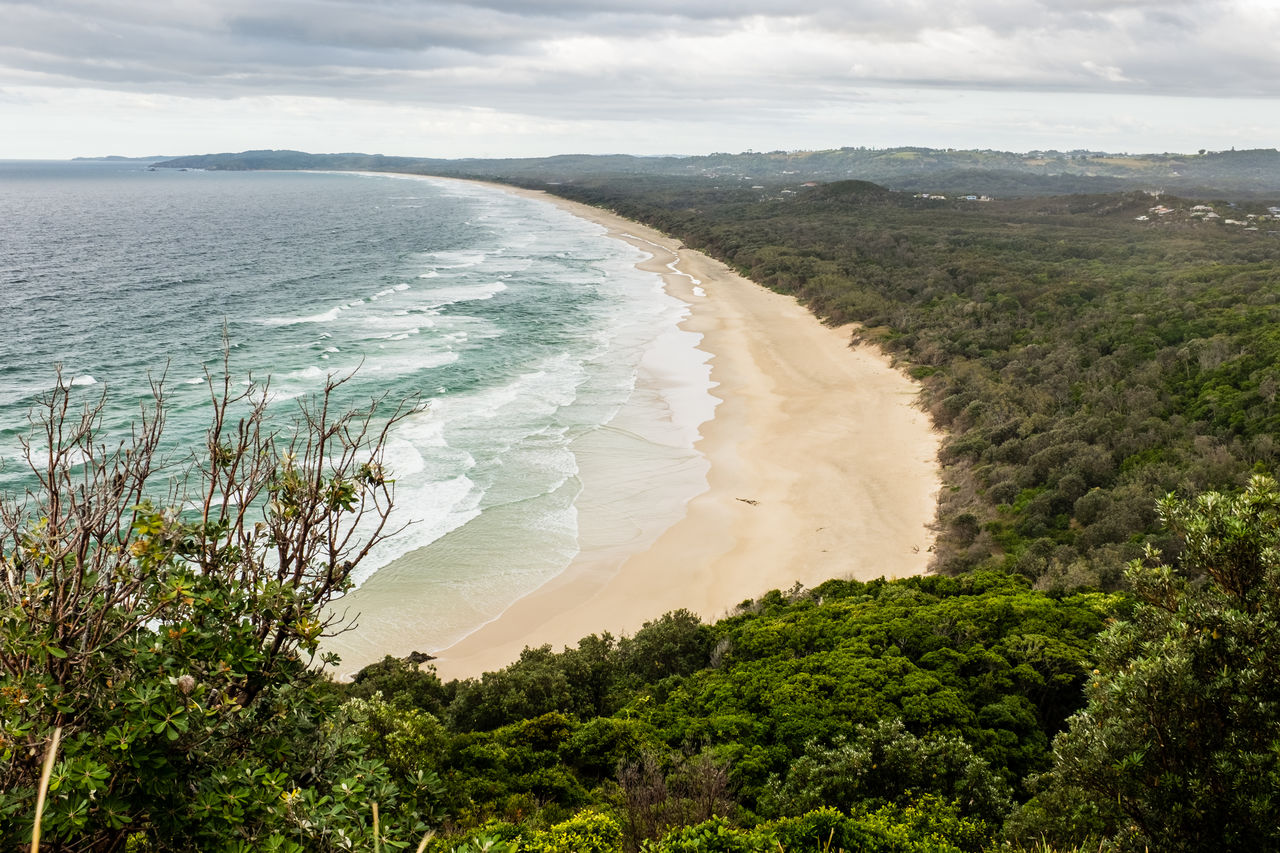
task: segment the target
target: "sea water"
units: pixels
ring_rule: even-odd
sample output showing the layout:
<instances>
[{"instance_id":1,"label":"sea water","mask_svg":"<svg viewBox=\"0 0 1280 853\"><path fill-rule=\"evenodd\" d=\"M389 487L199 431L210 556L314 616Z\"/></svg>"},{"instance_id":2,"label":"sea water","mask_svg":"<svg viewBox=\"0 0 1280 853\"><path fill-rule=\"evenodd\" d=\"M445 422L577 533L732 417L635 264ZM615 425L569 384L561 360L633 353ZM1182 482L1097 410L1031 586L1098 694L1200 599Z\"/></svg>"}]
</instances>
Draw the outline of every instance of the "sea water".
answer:
<instances>
[{"instance_id":1,"label":"sea water","mask_svg":"<svg viewBox=\"0 0 1280 853\"><path fill-rule=\"evenodd\" d=\"M9 162L0 162L0 489L11 495L30 487L20 441L30 428L28 414L55 384L55 369L88 402L106 391L105 436L123 438L150 396L150 382L163 379L167 411L165 455L175 466L203 450L210 412L207 376L221 377L225 335L234 377L268 380L276 426L286 430L299 401L320 391L327 377L351 375L341 400L354 406L376 396L418 399L421 409L394 428L385 456L397 489L393 526L408 525L359 567L357 583L407 553L438 545L439 558L414 561L415 570L448 576L465 563L463 598L437 645L455 640L565 568L578 552L579 461L574 451L637 399L636 377L646 363L681 381L643 391L656 429L642 438L665 460L675 453L687 474L699 423L710 416L711 398L698 336L677 330L687 306L663 292L659 277L634 268L642 253L546 202L475 184L382 175L152 170L136 162ZM483 555L451 560L447 536L469 527L483 531Z\"/></svg>"}]
</instances>

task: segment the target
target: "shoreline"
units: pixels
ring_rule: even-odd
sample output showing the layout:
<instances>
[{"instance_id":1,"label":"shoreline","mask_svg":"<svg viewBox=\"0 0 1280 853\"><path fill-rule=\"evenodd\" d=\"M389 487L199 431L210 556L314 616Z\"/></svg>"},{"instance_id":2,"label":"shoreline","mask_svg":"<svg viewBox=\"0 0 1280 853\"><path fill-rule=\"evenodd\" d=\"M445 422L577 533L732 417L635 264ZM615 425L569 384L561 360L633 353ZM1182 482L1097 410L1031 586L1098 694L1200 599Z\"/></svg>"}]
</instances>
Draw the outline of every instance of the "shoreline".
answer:
<instances>
[{"instance_id":1,"label":"shoreline","mask_svg":"<svg viewBox=\"0 0 1280 853\"><path fill-rule=\"evenodd\" d=\"M710 353L712 394L720 400L711 419L701 425L695 447L708 462L707 489L686 502L684 513L643 548L584 548L564 571L452 645L436 652L435 668L442 679L476 677L514 662L526 646L571 647L590 633L630 634L667 611L684 608L710 621L771 589L815 585L833 577L898 577L922 573L927 566L940 479L937 457L941 437L915 403L920 388L869 345L850 346L851 327L829 328L793 298L769 290L648 227L597 208L538 191L486 183L505 192L541 200L605 228L609 238L624 240L649 255L636 268L661 275L666 292L690 306L680 328L703 336L698 348ZM590 518L585 516L579 542L590 539Z\"/></svg>"},{"instance_id":2,"label":"shoreline","mask_svg":"<svg viewBox=\"0 0 1280 853\"><path fill-rule=\"evenodd\" d=\"M414 652L433 653L458 643L503 615L508 608L576 565L575 592L601 586L629 554L647 547L684 515L688 500L706 489L707 461L695 447L700 425L712 417L719 400L711 392L709 354L698 347L702 336L681 328L690 311L688 303L670 294L661 277L638 267L652 258L651 252L623 253L620 244L608 239L608 254L625 264L626 300L638 299L637 334L624 330L618 353L634 371L630 392L608 421L577 433L567 445L576 470L548 499L552 506L570 504L574 515L571 552L511 551L509 531L530 523L522 501L499 502L421 547L410 548L377 569L329 609L347 628L323 642L323 649L342 656L334 676L346 679L389 654L401 658ZM598 225L538 199L515 198L523 205L537 206L594 242L605 236ZM397 174L358 173L460 186L467 193L514 195L505 188L486 183ZM547 518L556 527L564 520Z\"/></svg>"}]
</instances>

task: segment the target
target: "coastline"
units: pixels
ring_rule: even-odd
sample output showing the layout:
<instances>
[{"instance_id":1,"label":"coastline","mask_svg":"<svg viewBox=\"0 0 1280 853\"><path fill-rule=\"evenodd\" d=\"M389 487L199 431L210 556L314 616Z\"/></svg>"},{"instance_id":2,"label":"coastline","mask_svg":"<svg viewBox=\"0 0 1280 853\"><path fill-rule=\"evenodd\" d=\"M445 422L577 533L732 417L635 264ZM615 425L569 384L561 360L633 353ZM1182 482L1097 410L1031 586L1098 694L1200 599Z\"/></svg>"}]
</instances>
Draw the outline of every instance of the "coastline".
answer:
<instances>
[{"instance_id":1,"label":"coastline","mask_svg":"<svg viewBox=\"0 0 1280 853\"><path fill-rule=\"evenodd\" d=\"M712 417L718 399L711 394L709 354L699 347L700 335L682 328L690 305L669 293L660 276L639 268L638 259L651 257L609 239L587 252L603 250L608 266L595 270L622 279L611 286L621 301L639 312L616 328L606 361L621 367L614 381L629 376L625 400L613 400L602 424L590 416L568 441L574 471L559 486L531 501L502 499L423 545L403 550L372 572L328 610L345 627L325 639L322 649L342 657L334 676L347 679L386 656L405 657L414 652L432 653L463 640L574 564L580 570L590 561L592 570L576 572L575 593L605 582L629 554L642 550L683 516L689 499L706 489L707 460L695 447L700 425ZM462 194L501 195L550 219L593 243L605 236L598 225L539 199L520 198L492 184L401 174L357 173L449 185ZM513 548L513 530L537 536L539 528L571 548ZM397 503L412 508L413 496L397 496Z\"/></svg>"},{"instance_id":2,"label":"coastline","mask_svg":"<svg viewBox=\"0 0 1280 853\"><path fill-rule=\"evenodd\" d=\"M592 525L601 523L600 513L582 513L581 551L566 570L448 648L436 651L435 665L442 679L474 677L512 663L526 646L570 647L589 633L631 633L669 610L685 608L706 619L716 619L741 601L799 583L809 587L832 577L901 577L926 569L940 476L936 459L941 437L914 403L920 389L871 346L850 347L850 327L828 328L793 298L774 293L652 229L603 210L535 191L490 183L503 191L540 199L605 228L609 237L623 240L651 255L636 267L661 275L667 292L691 307L680 328L703 335L699 348L710 353L712 394L721 400L712 419L702 424L696 447L709 464L707 490L689 500L682 517L650 536L638 535L627 547L592 548ZM365 622L382 616L365 608Z\"/></svg>"}]
</instances>

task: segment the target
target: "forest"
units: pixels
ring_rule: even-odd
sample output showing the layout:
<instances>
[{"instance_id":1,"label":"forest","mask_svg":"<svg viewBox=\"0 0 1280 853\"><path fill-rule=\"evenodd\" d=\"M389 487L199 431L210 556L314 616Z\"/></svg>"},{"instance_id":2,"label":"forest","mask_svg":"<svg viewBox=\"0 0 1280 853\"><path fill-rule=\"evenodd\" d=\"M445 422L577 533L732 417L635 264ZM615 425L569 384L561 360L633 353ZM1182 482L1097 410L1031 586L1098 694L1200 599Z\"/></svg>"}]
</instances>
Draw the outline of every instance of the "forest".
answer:
<instances>
[{"instance_id":1,"label":"forest","mask_svg":"<svg viewBox=\"0 0 1280 853\"><path fill-rule=\"evenodd\" d=\"M343 685L325 676L322 638L340 628L330 608L368 551L356 528L383 535L396 472L382 468L380 450L405 406L383 399L360 411L338 411L330 387L299 404L293 433L273 434L265 389L231 376L210 380L211 428L171 506L150 502L166 399L161 382L128 444L102 446L98 403L61 382L32 417L33 494L0 499L0 846L58 851L262 851L414 850L435 853L715 853L722 851L917 853L1280 850L1280 487L1275 483L1279 220L1260 202L1128 192L982 201L892 190L857 179L813 186L613 176L543 187L659 227L769 287L795 295L819 316L882 348L923 384L926 409L947 433L933 573L922 577L760 591L713 625L682 611L656 615L633 636L592 635L565 649L529 648L506 669L443 683L428 662L387 658Z\"/></svg>"}]
</instances>

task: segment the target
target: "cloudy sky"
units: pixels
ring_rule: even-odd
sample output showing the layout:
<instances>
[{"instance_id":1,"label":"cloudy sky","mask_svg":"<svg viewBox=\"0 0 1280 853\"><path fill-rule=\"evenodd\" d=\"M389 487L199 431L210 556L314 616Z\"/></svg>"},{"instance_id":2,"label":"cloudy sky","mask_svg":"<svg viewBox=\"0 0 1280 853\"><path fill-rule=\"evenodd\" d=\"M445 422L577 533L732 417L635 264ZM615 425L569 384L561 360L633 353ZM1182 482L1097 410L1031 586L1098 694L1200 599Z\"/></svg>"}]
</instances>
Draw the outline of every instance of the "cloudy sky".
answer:
<instances>
[{"instance_id":1,"label":"cloudy sky","mask_svg":"<svg viewBox=\"0 0 1280 853\"><path fill-rule=\"evenodd\" d=\"M270 147L448 157L538 156L569 152L657 154L908 145L1016 150L1081 148L1136 152L1280 146L1280 0L766 0L474 0L456 3L413 0L0 0L0 157L182 154Z\"/></svg>"}]
</instances>

